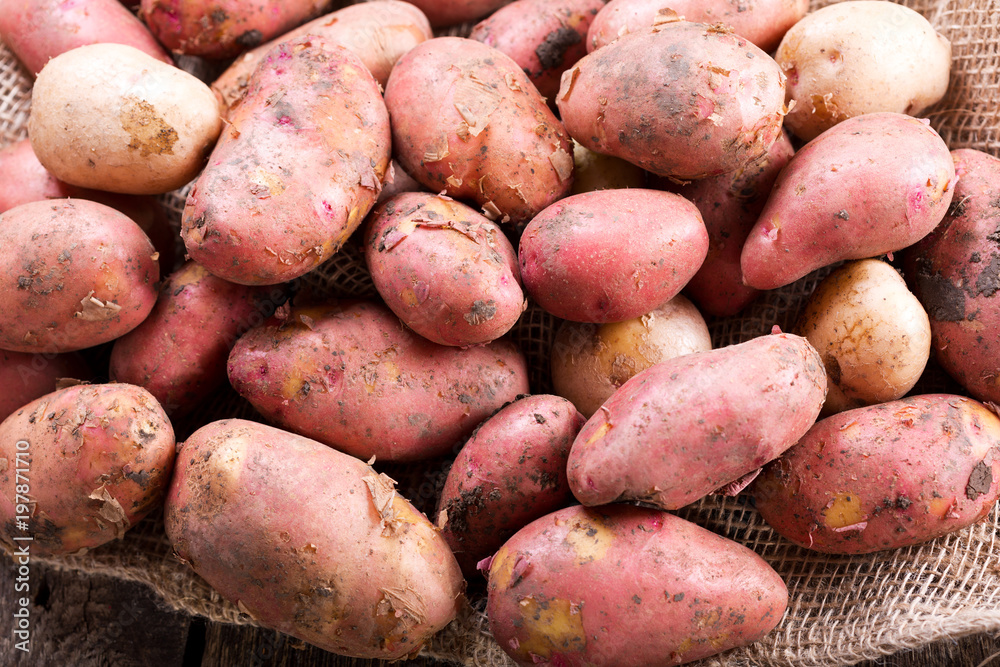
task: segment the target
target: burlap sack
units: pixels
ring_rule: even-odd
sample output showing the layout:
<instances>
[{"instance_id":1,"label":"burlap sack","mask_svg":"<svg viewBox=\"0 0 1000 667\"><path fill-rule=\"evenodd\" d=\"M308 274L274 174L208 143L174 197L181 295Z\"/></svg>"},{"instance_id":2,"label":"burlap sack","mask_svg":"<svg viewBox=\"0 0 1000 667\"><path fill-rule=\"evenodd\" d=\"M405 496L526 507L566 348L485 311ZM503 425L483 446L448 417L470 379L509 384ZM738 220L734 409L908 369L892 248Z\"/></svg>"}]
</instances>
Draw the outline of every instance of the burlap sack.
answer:
<instances>
[{"instance_id":1,"label":"burlap sack","mask_svg":"<svg viewBox=\"0 0 1000 667\"><path fill-rule=\"evenodd\" d=\"M791 667L850 664L947 638L955 638L974 633L1000 631L1000 512L995 510L983 523L923 546L867 556L834 557L811 553L785 542L764 525L745 496L731 498L711 497L677 513L755 550L781 574L790 589L790 603L786 617L772 634L754 645L703 661L704 666L787 665ZM927 115L951 148L972 148L1000 154L1000 0L909 0L903 3L921 12L953 45L952 81L946 98ZM159 514L136 525L122 540L82 555L49 560L55 567L110 575L149 584L170 607L216 621L245 625L253 622L172 556ZM472 585L471 604L465 615L438 635L425 650L425 655L478 667L512 664L488 634L481 585ZM823 271L780 291L769 293L740 317L709 322L715 346L741 342L770 331L775 323L788 330ZM24 137L31 80L0 44L0 146ZM333 296L372 296L373 289L357 248L350 248L301 281L298 288ZM547 365L556 319L532 307L512 334L530 359L533 392L549 391ZM428 512L448 466L446 461L437 461L421 466L395 467L389 472L400 481L401 491ZM177 428L181 435L214 417L231 416L260 419L249 405L231 392L224 392ZM948 378L932 366L915 392L958 389ZM177 218L183 203L183 192L163 198Z\"/></svg>"}]
</instances>

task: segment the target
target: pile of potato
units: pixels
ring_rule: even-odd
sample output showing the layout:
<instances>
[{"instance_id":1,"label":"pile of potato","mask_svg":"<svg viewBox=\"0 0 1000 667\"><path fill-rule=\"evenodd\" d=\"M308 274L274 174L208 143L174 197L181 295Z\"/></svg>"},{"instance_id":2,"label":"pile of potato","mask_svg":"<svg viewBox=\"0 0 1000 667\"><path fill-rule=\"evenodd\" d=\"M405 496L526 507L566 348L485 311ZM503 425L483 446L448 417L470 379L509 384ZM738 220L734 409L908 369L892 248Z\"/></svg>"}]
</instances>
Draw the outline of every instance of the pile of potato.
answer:
<instances>
[{"instance_id":1,"label":"pile of potato","mask_svg":"<svg viewBox=\"0 0 1000 667\"><path fill-rule=\"evenodd\" d=\"M142 0L137 17L115 0L93 0L84 11L47 0L28 0L0 16L0 37L36 76L27 141L0 150L0 280L0 377L6 379L0 419L0 542L11 549L26 517L37 554L73 554L115 540L159 504L177 556L257 622L345 655L394 659L413 654L462 610L467 583L487 577L489 625L498 644L521 665L654 665L683 663L758 640L780 623L789 599L785 584L757 553L668 513L712 493L749 493L773 530L803 547L830 553L864 553L924 542L983 519L1000 497L1000 159L981 152L949 149L920 113L947 90L951 46L918 13L885 1L847 1L807 15L805 0L759 0L736 10L725 0L421 0L375 0L330 12L323 2ZM814 293L796 328L712 351L704 316L735 317L760 294L846 260ZM359 243L381 300L316 300L290 288L349 243ZM507 339L530 301L561 320L550 364L555 395L533 394L525 354ZM408 503L373 461L407 463L454 455L433 522ZM271 425L231 419L205 424L179 444L173 428L228 381ZM908 396L932 354L969 394ZM191 183L179 229L186 256L175 262L177 235L152 197ZM226 68L211 86L176 67L169 53L213 59ZM30 495L18 492L15 462L26 441L31 452ZM470 39L432 34L434 28L478 20ZM81 349L108 366L81 368Z\"/></svg>"}]
</instances>

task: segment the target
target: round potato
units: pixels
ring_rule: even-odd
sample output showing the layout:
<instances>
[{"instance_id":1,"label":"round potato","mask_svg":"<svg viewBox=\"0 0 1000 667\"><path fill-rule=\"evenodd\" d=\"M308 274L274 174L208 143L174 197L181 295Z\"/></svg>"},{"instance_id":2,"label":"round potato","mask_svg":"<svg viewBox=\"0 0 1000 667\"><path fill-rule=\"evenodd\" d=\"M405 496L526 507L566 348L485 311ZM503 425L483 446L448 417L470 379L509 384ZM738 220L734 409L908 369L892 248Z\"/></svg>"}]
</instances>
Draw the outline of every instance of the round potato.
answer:
<instances>
[{"instance_id":1,"label":"round potato","mask_svg":"<svg viewBox=\"0 0 1000 667\"><path fill-rule=\"evenodd\" d=\"M33 89L28 129L33 148L40 162L58 179L77 186L130 194L158 194L177 189L191 181L202 167L222 128L218 101L208 86L193 76L129 46L105 43L79 47L51 59L39 74Z\"/></svg>"}]
</instances>

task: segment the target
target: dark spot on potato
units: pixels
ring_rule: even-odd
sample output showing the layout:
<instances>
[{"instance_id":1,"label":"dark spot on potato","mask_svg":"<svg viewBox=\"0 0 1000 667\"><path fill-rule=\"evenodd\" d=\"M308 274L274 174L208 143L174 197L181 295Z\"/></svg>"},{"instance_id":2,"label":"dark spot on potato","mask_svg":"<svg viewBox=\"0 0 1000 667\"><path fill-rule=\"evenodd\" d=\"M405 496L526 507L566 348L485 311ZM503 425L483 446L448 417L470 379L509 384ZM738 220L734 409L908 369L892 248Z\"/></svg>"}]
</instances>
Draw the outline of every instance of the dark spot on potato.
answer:
<instances>
[{"instance_id":1,"label":"dark spot on potato","mask_svg":"<svg viewBox=\"0 0 1000 667\"><path fill-rule=\"evenodd\" d=\"M249 49L258 46L262 43L262 34L259 30L253 29L243 33L236 38L236 43L245 48Z\"/></svg>"},{"instance_id":2,"label":"dark spot on potato","mask_svg":"<svg viewBox=\"0 0 1000 667\"><path fill-rule=\"evenodd\" d=\"M534 51L544 69L553 69L562 65L566 51L572 46L581 42L582 38L577 31L567 26L562 26L548 34Z\"/></svg>"},{"instance_id":3,"label":"dark spot on potato","mask_svg":"<svg viewBox=\"0 0 1000 667\"><path fill-rule=\"evenodd\" d=\"M981 296L990 297L994 295L1000 287L1000 255L993 254L988 265L983 269L977 278L972 296Z\"/></svg>"},{"instance_id":4,"label":"dark spot on potato","mask_svg":"<svg viewBox=\"0 0 1000 667\"><path fill-rule=\"evenodd\" d=\"M918 271L916 277L918 292L930 318L937 321L961 321L965 316L965 293L961 288L956 286L949 280L939 274L931 274L925 271Z\"/></svg>"},{"instance_id":5,"label":"dark spot on potato","mask_svg":"<svg viewBox=\"0 0 1000 667\"><path fill-rule=\"evenodd\" d=\"M533 416L537 424L542 424L546 423L546 420L544 416L540 414L534 412Z\"/></svg>"},{"instance_id":6,"label":"dark spot on potato","mask_svg":"<svg viewBox=\"0 0 1000 667\"><path fill-rule=\"evenodd\" d=\"M969 263L977 263L981 262L981 256L979 252L973 252L970 257L969 261L971 262Z\"/></svg>"},{"instance_id":7,"label":"dark spot on potato","mask_svg":"<svg viewBox=\"0 0 1000 667\"><path fill-rule=\"evenodd\" d=\"M973 469L968 482L965 492L968 499L974 501L981 495L988 493L992 485L993 480L992 475L992 468L983 461L980 461Z\"/></svg>"},{"instance_id":8,"label":"dark spot on potato","mask_svg":"<svg viewBox=\"0 0 1000 667\"><path fill-rule=\"evenodd\" d=\"M846 209L842 209L834 216L842 220L846 221L850 219L848 213Z\"/></svg>"},{"instance_id":9,"label":"dark spot on potato","mask_svg":"<svg viewBox=\"0 0 1000 667\"><path fill-rule=\"evenodd\" d=\"M994 232L986 236L987 240L991 241L995 243L1000 244L1000 225L998 225Z\"/></svg>"},{"instance_id":10,"label":"dark spot on potato","mask_svg":"<svg viewBox=\"0 0 1000 667\"><path fill-rule=\"evenodd\" d=\"M158 116L154 107L146 101L134 96L126 96L123 101L119 121L123 129L130 137L129 149L139 151L141 157L147 157L154 154L159 155L173 155L173 145L179 140L176 130L168 125Z\"/></svg>"},{"instance_id":11,"label":"dark spot on potato","mask_svg":"<svg viewBox=\"0 0 1000 667\"><path fill-rule=\"evenodd\" d=\"M472 307L469 312L464 315L464 319L471 325L475 326L488 321L494 317L497 311L496 302L492 299L485 301L477 299L474 302Z\"/></svg>"},{"instance_id":12,"label":"dark spot on potato","mask_svg":"<svg viewBox=\"0 0 1000 667\"><path fill-rule=\"evenodd\" d=\"M907 497L903 496L899 496L896 501L896 507L903 510L907 509L912 503Z\"/></svg>"},{"instance_id":13,"label":"dark spot on potato","mask_svg":"<svg viewBox=\"0 0 1000 667\"><path fill-rule=\"evenodd\" d=\"M831 382L835 385L839 385L841 378L841 370L839 362L835 356L831 354L825 354L823 358L823 363L827 374Z\"/></svg>"},{"instance_id":14,"label":"dark spot on potato","mask_svg":"<svg viewBox=\"0 0 1000 667\"><path fill-rule=\"evenodd\" d=\"M19 276L17 281L17 285L19 289L29 289L31 285L31 278L24 276Z\"/></svg>"}]
</instances>

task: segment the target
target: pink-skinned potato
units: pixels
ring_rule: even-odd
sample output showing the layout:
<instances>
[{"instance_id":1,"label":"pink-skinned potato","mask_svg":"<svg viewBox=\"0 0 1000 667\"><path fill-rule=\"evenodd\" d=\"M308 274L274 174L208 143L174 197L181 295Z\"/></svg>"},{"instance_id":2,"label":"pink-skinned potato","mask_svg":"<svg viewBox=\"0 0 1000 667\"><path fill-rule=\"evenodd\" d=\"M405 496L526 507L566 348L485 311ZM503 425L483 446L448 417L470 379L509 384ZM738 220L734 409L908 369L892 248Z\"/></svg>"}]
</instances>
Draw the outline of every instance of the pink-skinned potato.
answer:
<instances>
[{"instance_id":1,"label":"pink-skinned potato","mask_svg":"<svg viewBox=\"0 0 1000 667\"><path fill-rule=\"evenodd\" d=\"M483 18L511 1L509 0L413 0L412 4L422 10L429 20L432 26L436 28L456 25Z\"/></svg>"},{"instance_id":2,"label":"pink-skinned potato","mask_svg":"<svg viewBox=\"0 0 1000 667\"><path fill-rule=\"evenodd\" d=\"M525 358L512 344L504 340L465 349L436 345L412 332L384 305L368 302L346 301L293 309L283 320L276 317L244 334L233 348L227 365L230 384L271 422L368 461L372 455L383 461L413 461L441 455L469 437L474 428L502 405L529 391Z\"/></svg>"},{"instance_id":3,"label":"pink-skinned potato","mask_svg":"<svg viewBox=\"0 0 1000 667\"><path fill-rule=\"evenodd\" d=\"M60 380L69 379L86 381L91 379L92 374L82 355L74 353L60 354L34 354L4 351L0 351L0 422L29 402L55 391Z\"/></svg>"},{"instance_id":4,"label":"pink-skinned potato","mask_svg":"<svg viewBox=\"0 0 1000 667\"><path fill-rule=\"evenodd\" d=\"M316 35L350 50L361 59L379 84L384 86L396 61L416 45L432 37L430 25L422 12L410 3L396 0L373 0L348 6L313 20L241 55L212 83L212 89L220 96L227 107L232 106L246 91L249 78L259 62L279 41L285 41L309 34Z\"/></svg>"},{"instance_id":5,"label":"pink-skinned potato","mask_svg":"<svg viewBox=\"0 0 1000 667\"><path fill-rule=\"evenodd\" d=\"M780 173L758 220L749 234L740 256L745 285L764 290L785 286L817 269L845 259L865 259L907 248L931 232L944 217L952 200L956 181L955 168L947 146L927 121L896 113L876 113L853 117L834 126L799 150Z\"/></svg>"},{"instance_id":6,"label":"pink-skinned potato","mask_svg":"<svg viewBox=\"0 0 1000 667\"><path fill-rule=\"evenodd\" d=\"M589 150L618 157L661 176L687 180L717 175L743 167L764 155L779 135L785 111L785 77L776 63L762 50L724 27L674 21L636 32L587 55L564 73L556 102L563 122L570 135Z\"/></svg>"},{"instance_id":7,"label":"pink-skinned potato","mask_svg":"<svg viewBox=\"0 0 1000 667\"><path fill-rule=\"evenodd\" d=\"M618 501L640 501L665 509L678 509L754 472L786 451L814 424L826 397L827 378L820 356L804 337L787 334L772 334L735 345L669 359L642 371L623 384L584 425L573 444L567 466L569 483L576 498L587 507Z\"/></svg>"},{"instance_id":8,"label":"pink-skinned potato","mask_svg":"<svg viewBox=\"0 0 1000 667\"><path fill-rule=\"evenodd\" d=\"M644 189L611 189L573 195L552 204L531 220L521 236L518 253L522 281L526 290L538 305L559 318L580 322L602 323L626 320L648 313L667 302L681 290L702 264L708 251L709 237L700 213L691 202L676 194Z\"/></svg>"},{"instance_id":9,"label":"pink-skinned potato","mask_svg":"<svg viewBox=\"0 0 1000 667\"><path fill-rule=\"evenodd\" d=\"M227 126L188 197L183 214L182 235L190 257L220 278L244 285L269 285L288 281L310 271L338 251L374 205L391 158L389 118L377 84L359 58L346 49L311 35L278 44L263 58L249 81L247 93L229 113Z\"/></svg>"},{"instance_id":10,"label":"pink-skinned potato","mask_svg":"<svg viewBox=\"0 0 1000 667\"><path fill-rule=\"evenodd\" d=\"M566 480L566 462L572 442L585 420L568 400L554 395L533 395L519 398L483 422L464 445L450 468L438 501L436 524L445 540L452 549L466 576L472 576L481 560L493 554L508 538L531 521L570 504L573 498Z\"/></svg>"},{"instance_id":11,"label":"pink-skinned potato","mask_svg":"<svg viewBox=\"0 0 1000 667\"><path fill-rule=\"evenodd\" d=\"M159 272L156 251L148 238L132 220L114 209L92 201L66 199L34 202L21 205L0 214L0 246L10 250L0 264L0 275L4 276L3 288L0 292L0 349L24 352L68 352L90 347L115 339L138 326L154 307Z\"/></svg>"},{"instance_id":12,"label":"pink-skinned potato","mask_svg":"<svg viewBox=\"0 0 1000 667\"><path fill-rule=\"evenodd\" d=\"M160 504L168 487L175 456L174 432L162 408L147 391L126 383L72 386L40 397L10 415L0 426L0 546L11 552L21 543L16 538L31 535L31 556L74 554L121 538L127 530ZM27 523L27 530L18 527L19 520ZM30 486L30 493L20 486Z\"/></svg>"},{"instance_id":13,"label":"pink-skinned potato","mask_svg":"<svg viewBox=\"0 0 1000 667\"><path fill-rule=\"evenodd\" d=\"M1000 421L994 411L971 399L954 395L932 393L842 412L817 422L786 455L766 466L751 488L758 512L777 533L800 546L825 553L846 554L868 553L919 544L966 527L988 516L1000 496Z\"/></svg>"},{"instance_id":14,"label":"pink-skinned potato","mask_svg":"<svg viewBox=\"0 0 1000 667\"><path fill-rule=\"evenodd\" d=\"M445 197L422 193L408 193L390 200L373 213L365 231L365 259L376 288L386 304L412 330L431 341L443 345L465 346L489 342L499 338L514 326L526 305L519 274L516 253L499 226L468 206Z\"/></svg>"},{"instance_id":15,"label":"pink-skinned potato","mask_svg":"<svg viewBox=\"0 0 1000 667\"><path fill-rule=\"evenodd\" d=\"M951 152L958 178L952 205L942 223L926 237L906 251L905 260L908 275L912 277L915 292L927 311L930 319L933 353L939 364L976 399L1000 404L1000 206L1000 159L981 151L962 149Z\"/></svg>"},{"instance_id":16,"label":"pink-skinned potato","mask_svg":"<svg viewBox=\"0 0 1000 667\"><path fill-rule=\"evenodd\" d=\"M502 649L523 667L545 664L569 667L633 667L683 664L762 639L782 620L789 594L779 575L755 552L667 512L625 505L592 508L572 506L534 521L509 539L493 558L489 573L487 612L491 633Z\"/></svg>"},{"instance_id":17,"label":"pink-skinned potato","mask_svg":"<svg viewBox=\"0 0 1000 667\"><path fill-rule=\"evenodd\" d=\"M455 199L469 199L482 206L489 216L522 224L569 191L573 180L573 154L568 134L518 64L502 52L474 40L442 36L419 44L398 61L385 88L385 101L392 120L392 143L395 157L411 176L433 192L442 192Z\"/></svg>"},{"instance_id":18,"label":"pink-skinned potato","mask_svg":"<svg viewBox=\"0 0 1000 667\"><path fill-rule=\"evenodd\" d=\"M222 595L263 626L291 635L338 655L393 660L415 654L430 637L454 619L464 601L464 580L452 553L431 523L394 489L393 482L363 462L311 440L268 426L236 419L213 422L193 433L178 451L177 467L165 505L165 530L177 556Z\"/></svg>"}]
</instances>

